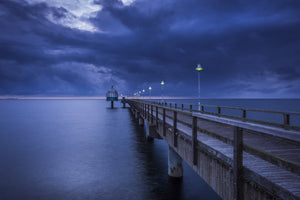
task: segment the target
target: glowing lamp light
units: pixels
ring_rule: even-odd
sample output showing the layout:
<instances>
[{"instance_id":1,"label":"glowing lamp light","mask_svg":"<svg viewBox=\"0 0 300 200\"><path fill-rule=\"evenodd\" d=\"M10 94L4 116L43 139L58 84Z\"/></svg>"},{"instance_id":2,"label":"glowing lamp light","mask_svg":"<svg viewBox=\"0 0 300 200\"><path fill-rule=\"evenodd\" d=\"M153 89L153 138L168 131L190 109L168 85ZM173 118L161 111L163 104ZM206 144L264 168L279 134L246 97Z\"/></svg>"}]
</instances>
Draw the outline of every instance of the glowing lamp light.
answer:
<instances>
[{"instance_id":1,"label":"glowing lamp light","mask_svg":"<svg viewBox=\"0 0 300 200\"><path fill-rule=\"evenodd\" d=\"M145 92L144 88L142 91L143 92Z\"/></svg>"},{"instance_id":2,"label":"glowing lamp light","mask_svg":"<svg viewBox=\"0 0 300 200\"><path fill-rule=\"evenodd\" d=\"M161 85L163 86L165 84L164 81L161 81Z\"/></svg>"},{"instance_id":3,"label":"glowing lamp light","mask_svg":"<svg viewBox=\"0 0 300 200\"><path fill-rule=\"evenodd\" d=\"M204 69L202 67L199 63L195 69L196 71L200 71Z\"/></svg>"},{"instance_id":4,"label":"glowing lamp light","mask_svg":"<svg viewBox=\"0 0 300 200\"><path fill-rule=\"evenodd\" d=\"M149 90L152 90L152 87L150 85Z\"/></svg>"}]
</instances>

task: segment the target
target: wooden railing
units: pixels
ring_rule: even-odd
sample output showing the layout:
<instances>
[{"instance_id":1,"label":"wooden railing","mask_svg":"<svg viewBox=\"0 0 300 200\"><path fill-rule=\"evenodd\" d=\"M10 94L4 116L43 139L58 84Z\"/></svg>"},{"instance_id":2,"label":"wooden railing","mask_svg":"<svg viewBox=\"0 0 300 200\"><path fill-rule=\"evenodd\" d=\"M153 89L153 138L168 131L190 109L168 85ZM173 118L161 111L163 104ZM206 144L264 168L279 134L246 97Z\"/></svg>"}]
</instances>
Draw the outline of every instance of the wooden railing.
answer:
<instances>
[{"instance_id":1,"label":"wooden railing","mask_svg":"<svg viewBox=\"0 0 300 200\"><path fill-rule=\"evenodd\" d=\"M228 107L201 105L201 110L194 110L192 106L199 106L194 104L163 103L135 100L127 100L127 103L132 107L139 110L144 117L153 125L155 119L155 124L162 123L163 129L163 136L166 136L166 128L168 127L172 129L174 133L174 146L177 147L177 139L179 135L190 141L192 145L193 162L196 166L198 157L197 153L200 146L197 136L197 132L205 133L215 138L233 146L233 159L231 163L229 158L222 157L224 160L232 166L234 174L235 194L238 200L243 187L240 180L243 175L243 151L256 156L262 159L299 175L300 175L300 164L284 159L258 148L243 143L243 131L251 131L258 132L262 134L269 135L272 133L272 137L277 135L277 136L287 140L293 140L293 136L289 137L285 135L290 131L284 130L292 128L297 129L300 127L294 126L290 126L289 121L289 117L291 114L295 115L299 115L300 113L287 113L283 112L248 109ZM247 121L253 122L254 120L246 119L246 111L266 112L271 113L278 113L284 115L284 123L279 125L272 123L268 123L261 121L255 121L264 124L273 125L276 127L282 127L286 129L275 129L271 127L265 126L262 129L261 126L256 127L255 125L247 123ZM203 129L202 127L197 125L198 118L199 119L205 120L233 127L234 132L233 135L233 139L223 136L222 134ZM229 118L239 119L240 120L227 119L216 117L217 116L228 117L228 116L221 113L221 109L236 109L242 111L242 116L238 118L229 115ZM190 135L178 129L178 123L180 123L193 129ZM219 112L215 113L205 112L205 107L216 107ZM190 120L187 121L180 120L183 115ZM300 137L293 142L300 144ZM172 120L171 124L166 121L167 118ZM188 109L183 105L189 105ZM178 105L182 105L179 108Z\"/></svg>"},{"instance_id":2,"label":"wooden railing","mask_svg":"<svg viewBox=\"0 0 300 200\"><path fill-rule=\"evenodd\" d=\"M296 117L299 121L300 124L300 113L296 112L288 112L274 111L257 109L253 109L234 107L222 106L208 105L188 104L187 103L167 102L162 103L160 102L150 102L152 103L169 107L184 111L196 112L209 114L224 117L250 122L258 123L273 126L279 127L287 129L300 130L300 126L299 125L291 124L291 118ZM252 115L259 115L262 113L272 114L272 116L274 116L278 117L278 115L282 115L282 123L274 122L273 122L267 119L268 117L265 119L253 119L248 117L249 112ZM224 111L228 111L229 110L236 110L240 111L240 116L237 116L224 113ZM207 110L211 108L215 108L215 112Z\"/></svg>"}]
</instances>

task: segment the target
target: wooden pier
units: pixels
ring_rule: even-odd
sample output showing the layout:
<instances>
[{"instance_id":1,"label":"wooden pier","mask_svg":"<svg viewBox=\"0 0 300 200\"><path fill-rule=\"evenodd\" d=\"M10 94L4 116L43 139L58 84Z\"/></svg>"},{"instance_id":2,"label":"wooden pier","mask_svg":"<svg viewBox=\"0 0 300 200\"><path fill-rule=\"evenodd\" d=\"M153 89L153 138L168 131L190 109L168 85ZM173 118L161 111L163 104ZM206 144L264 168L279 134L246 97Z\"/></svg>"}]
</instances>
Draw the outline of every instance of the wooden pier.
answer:
<instances>
[{"instance_id":1,"label":"wooden pier","mask_svg":"<svg viewBox=\"0 0 300 200\"><path fill-rule=\"evenodd\" d=\"M290 124L291 118L294 115L299 117L300 113L290 113L237 108L213 106L214 111L208 111L209 106L190 105L174 103L158 103L149 101L133 100L126 99L122 102L129 104L132 112L139 121L141 125L147 124L147 129L149 132L149 137L161 138L165 140L173 150L195 170L215 191L222 199L236 199L240 200L245 199L300 199L300 127L296 124ZM247 117L248 113L256 113L258 117L262 113L267 113L282 116L282 123L270 122ZM228 109L235 110L240 113L241 116L225 114L221 111Z\"/></svg>"}]
</instances>

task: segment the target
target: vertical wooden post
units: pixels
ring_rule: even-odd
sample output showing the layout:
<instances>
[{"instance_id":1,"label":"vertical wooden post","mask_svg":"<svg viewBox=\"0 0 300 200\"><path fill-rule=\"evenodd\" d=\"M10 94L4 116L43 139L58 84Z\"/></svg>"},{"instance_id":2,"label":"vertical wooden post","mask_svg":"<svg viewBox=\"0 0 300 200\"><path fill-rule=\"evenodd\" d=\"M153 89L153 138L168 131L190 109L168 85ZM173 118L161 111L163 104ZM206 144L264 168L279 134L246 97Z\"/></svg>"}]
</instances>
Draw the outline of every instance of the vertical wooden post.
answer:
<instances>
[{"instance_id":1,"label":"vertical wooden post","mask_svg":"<svg viewBox=\"0 0 300 200\"><path fill-rule=\"evenodd\" d=\"M170 103L170 109L172 107L172 103Z\"/></svg>"},{"instance_id":2,"label":"vertical wooden post","mask_svg":"<svg viewBox=\"0 0 300 200\"><path fill-rule=\"evenodd\" d=\"M218 107L218 116L220 116L221 112L221 107Z\"/></svg>"},{"instance_id":3,"label":"vertical wooden post","mask_svg":"<svg viewBox=\"0 0 300 200\"><path fill-rule=\"evenodd\" d=\"M204 112L204 107L205 106L201 105L201 111Z\"/></svg>"},{"instance_id":4,"label":"vertical wooden post","mask_svg":"<svg viewBox=\"0 0 300 200\"><path fill-rule=\"evenodd\" d=\"M197 165L198 157L197 144L198 146L197 133L197 117L193 117L192 128L192 144L193 162L194 165Z\"/></svg>"},{"instance_id":5,"label":"vertical wooden post","mask_svg":"<svg viewBox=\"0 0 300 200\"><path fill-rule=\"evenodd\" d=\"M244 108L242 111L242 115L243 121L246 121L246 110Z\"/></svg>"},{"instance_id":6,"label":"vertical wooden post","mask_svg":"<svg viewBox=\"0 0 300 200\"><path fill-rule=\"evenodd\" d=\"M234 200L242 200L243 198L243 129L238 127L234 127L234 150L233 169L234 173L232 174L234 175L233 178L234 196Z\"/></svg>"},{"instance_id":7,"label":"vertical wooden post","mask_svg":"<svg viewBox=\"0 0 300 200\"><path fill-rule=\"evenodd\" d=\"M175 102L175 109L177 109L177 104Z\"/></svg>"},{"instance_id":8,"label":"vertical wooden post","mask_svg":"<svg viewBox=\"0 0 300 200\"><path fill-rule=\"evenodd\" d=\"M155 116L156 120L156 127L158 127L158 107L156 105L156 118Z\"/></svg>"},{"instance_id":9,"label":"vertical wooden post","mask_svg":"<svg viewBox=\"0 0 300 200\"><path fill-rule=\"evenodd\" d=\"M166 136L166 126L165 128L166 122L166 111L164 107L163 109L163 136Z\"/></svg>"},{"instance_id":10,"label":"vertical wooden post","mask_svg":"<svg viewBox=\"0 0 300 200\"><path fill-rule=\"evenodd\" d=\"M190 105L190 112L192 112L192 105Z\"/></svg>"},{"instance_id":11,"label":"vertical wooden post","mask_svg":"<svg viewBox=\"0 0 300 200\"><path fill-rule=\"evenodd\" d=\"M181 104L181 109L184 110L184 104Z\"/></svg>"},{"instance_id":12,"label":"vertical wooden post","mask_svg":"<svg viewBox=\"0 0 300 200\"><path fill-rule=\"evenodd\" d=\"M150 121L150 107L148 103L147 106L147 120Z\"/></svg>"},{"instance_id":13,"label":"vertical wooden post","mask_svg":"<svg viewBox=\"0 0 300 200\"><path fill-rule=\"evenodd\" d=\"M178 145L178 140L177 142L178 137L177 132L177 113L178 112L174 111L173 120L173 137L174 147L177 147Z\"/></svg>"},{"instance_id":14,"label":"vertical wooden post","mask_svg":"<svg viewBox=\"0 0 300 200\"><path fill-rule=\"evenodd\" d=\"M283 122L284 128L288 129L288 128L290 124L290 115L286 113L283 114L284 124Z\"/></svg>"},{"instance_id":15,"label":"vertical wooden post","mask_svg":"<svg viewBox=\"0 0 300 200\"><path fill-rule=\"evenodd\" d=\"M151 124L153 124L153 105L151 105Z\"/></svg>"}]
</instances>

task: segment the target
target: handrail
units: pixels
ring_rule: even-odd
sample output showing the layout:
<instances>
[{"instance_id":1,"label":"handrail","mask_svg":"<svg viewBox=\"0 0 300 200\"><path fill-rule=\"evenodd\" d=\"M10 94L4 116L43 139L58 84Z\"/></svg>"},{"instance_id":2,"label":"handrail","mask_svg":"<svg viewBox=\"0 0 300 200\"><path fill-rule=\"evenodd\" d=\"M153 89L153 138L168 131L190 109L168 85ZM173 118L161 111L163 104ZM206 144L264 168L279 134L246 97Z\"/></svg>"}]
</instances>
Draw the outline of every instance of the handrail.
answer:
<instances>
[{"instance_id":1,"label":"handrail","mask_svg":"<svg viewBox=\"0 0 300 200\"><path fill-rule=\"evenodd\" d=\"M201 106L208 107L217 108L221 107L220 108L228 109L239 110L243 110L257 112L265 112L270 113L285 114L296 115L300 115L300 112L290 112L278 111L258 109L249 108L235 107L225 106L209 105L201 104ZM186 105L199 106L199 104L182 103L174 102L166 102L169 104L173 104L182 105L180 104Z\"/></svg>"},{"instance_id":2,"label":"handrail","mask_svg":"<svg viewBox=\"0 0 300 200\"><path fill-rule=\"evenodd\" d=\"M243 121L247 121L257 123L288 129L300 130L300 126L296 125L291 125L290 122L291 115L295 115L300 116L300 113L296 112L287 112L275 111L265 110L255 109L241 108L235 107L221 106L205 105L201 105L201 110L197 110L193 109L193 106L200 106L197 104L180 103L174 102L166 102L162 103L153 101L148 101L131 99L131 101L140 101L150 103L154 105L158 104L159 105L171 108L174 108L178 110L186 111L203 113L215 115L234 119L239 119ZM282 116L282 123L274 122L266 120L260 120L254 119L247 117L247 112L250 112L259 112L277 114L281 114ZM242 111L240 118L239 116L238 116L221 113L223 109L239 110ZM205 109L206 107L210 107L217 108L217 112L207 111ZM189 105L189 108L184 107L183 105ZM182 106L177 106L180 105Z\"/></svg>"}]
</instances>

